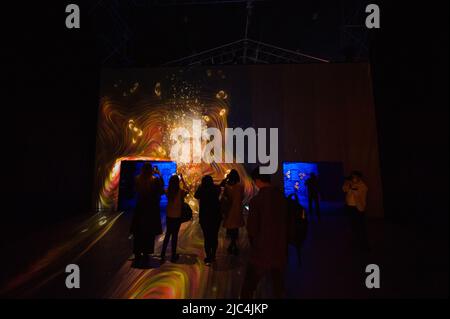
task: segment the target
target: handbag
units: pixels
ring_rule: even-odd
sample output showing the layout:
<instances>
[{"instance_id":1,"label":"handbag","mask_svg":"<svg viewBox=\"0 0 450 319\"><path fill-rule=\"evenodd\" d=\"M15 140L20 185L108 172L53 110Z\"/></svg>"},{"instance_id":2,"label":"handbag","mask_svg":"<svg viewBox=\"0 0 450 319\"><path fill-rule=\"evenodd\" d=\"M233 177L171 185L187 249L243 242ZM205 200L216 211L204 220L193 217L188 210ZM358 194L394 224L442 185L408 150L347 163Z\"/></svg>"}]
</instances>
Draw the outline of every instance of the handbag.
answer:
<instances>
[{"instance_id":1,"label":"handbag","mask_svg":"<svg viewBox=\"0 0 450 319\"><path fill-rule=\"evenodd\" d=\"M181 216L181 221L182 223L187 222L192 220L193 216L191 207L187 204L188 203L183 202Z\"/></svg>"}]
</instances>

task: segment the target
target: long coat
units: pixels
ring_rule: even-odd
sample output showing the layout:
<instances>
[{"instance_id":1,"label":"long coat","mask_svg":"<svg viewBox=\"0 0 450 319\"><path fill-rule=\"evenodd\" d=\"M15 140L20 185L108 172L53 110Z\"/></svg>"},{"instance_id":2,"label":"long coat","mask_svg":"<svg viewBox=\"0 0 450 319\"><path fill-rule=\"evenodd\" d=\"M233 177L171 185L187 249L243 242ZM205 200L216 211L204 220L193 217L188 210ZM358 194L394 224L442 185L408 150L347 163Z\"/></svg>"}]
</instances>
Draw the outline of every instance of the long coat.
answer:
<instances>
[{"instance_id":1,"label":"long coat","mask_svg":"<svg viewBox=\"0 0 450 319\"><path fill-rule=\"evenodd\" d=\"M247 228L250 244L250 257L249 262L255 266L262 269L282 269L287 265L288 247L288 223L286 201L280 190L273 186L261 188L258 194L250 200L249 215L247 222Z\"/></svg>"},{"instance_id":2,"label":"long coat","mask_svg":"<svg viewBox=\"0 0 450 319\"><path fill-rule=\"evenodd\" d=\"M137 201L131 227L131 233L138 237L154 236L162 233L162 229L160 213L160 197L164 192L162 180L159 178L154 177L144 178L141 175L136 178L136 183L135 183L137 195Z\"/></svg>"},{"instance_id":3,"label":"long coat","mask_svg":"<svg viewBox=\"0 0 450 319\"><path fill-rule=\"evenodd\" d=\"M224 213L224 220L223 227L227 229L235 229L244 226L244 220L242 212L243 210L244 186L240 183L232 185L225 185L224 195L226 199L225 204L227 207Z\"/></svg>"}]
</instances>

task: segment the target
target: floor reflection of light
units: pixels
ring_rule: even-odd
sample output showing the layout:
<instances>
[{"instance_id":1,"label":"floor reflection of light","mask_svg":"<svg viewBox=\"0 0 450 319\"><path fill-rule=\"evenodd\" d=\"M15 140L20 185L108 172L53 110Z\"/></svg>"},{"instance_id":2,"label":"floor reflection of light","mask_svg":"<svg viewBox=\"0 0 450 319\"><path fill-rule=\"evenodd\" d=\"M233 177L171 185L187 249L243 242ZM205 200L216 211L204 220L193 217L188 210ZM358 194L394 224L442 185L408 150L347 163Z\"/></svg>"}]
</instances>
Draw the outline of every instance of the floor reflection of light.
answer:
<instances>
[{"instance_id":1,"label":"floor reflection of light","mask_svg":"<svg viewBox=\"0 0 450 319\"><path fill-rule=\"evenodd\" d=\"M0 295L7 294L14 295L15 291L28 285L25 291L18 294L25 297L33 294L46 284L64 272L66 262L69 258L74 264L99 241L108 232L123 213L123 212L113 214L109 222L106 216L99 217L96 215L91 217L83 223L82 230L77 230L77 233L82 233L83 235L71 237L57 244L51 248L43 255L29 265L28 269L10 279L5 286L0 288Z\"/></svg>"}]
</instances>

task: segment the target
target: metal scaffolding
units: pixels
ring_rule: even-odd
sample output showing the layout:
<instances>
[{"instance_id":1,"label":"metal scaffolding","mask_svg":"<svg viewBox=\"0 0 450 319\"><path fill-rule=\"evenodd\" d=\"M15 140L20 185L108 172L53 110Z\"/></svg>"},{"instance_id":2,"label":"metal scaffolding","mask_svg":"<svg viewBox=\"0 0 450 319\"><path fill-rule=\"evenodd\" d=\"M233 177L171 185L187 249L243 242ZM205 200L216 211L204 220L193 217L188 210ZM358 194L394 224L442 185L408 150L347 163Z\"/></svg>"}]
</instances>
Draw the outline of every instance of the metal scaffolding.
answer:
<instances>
[{"instance_id":1,"label":"metal scaffolding","mask_svg":"<svg viewBox=\"0 0 450 319\"><path fill-rule=\"evenodd\" d=\"M211 65L242 64L278 64L309 63L313 62L317 63L330 62L326 60L279 47L258 41L253 40L248 38L249 31L251 24L251 20L254 1L233 1L234 2L245 2L247 12L244 33L244 38L234 42L230 43L176 60L168 62L164 65L171 66ZM232 1L221 1L228 3Z\"/></svg>"},{"instance_id":2,"label":"metal scaffolding","mask_svg":"<svg viewBox=\"0 0 450 319\"><path fill-rule=\"evenodd\" d=\"M249 39L242 39L237 41L221 46L166 63L165 66L181 66L204 65L246 64L286 64L309 63L326 63L330 61L278 47L272 45Z\"/></svg>"},{"instance_id":3,"label":"metal scaffolding","mask_svg":"<svg viewBox=\"0 0 450 319\"><path fill-rule=\"evenodd\" d=\"M344 54L344 60L349 61L367 61L369 56L369 41L368 30L365 25L365 8L369 1L361 0L347 0L342 3L342 19L340 37L340 44L341 50Z\"/></svg>"},{"instance_id":4,"label":"metal scaffolding","mask_svg":"<svg viewBox=\"0 0 450 319\"><path fill-rule=\"evenodd\" d=\"M89 12L97 32L96 33L98 44L99 53L102 61L102 65L123 66L129 66L133 64L133 60L129 53L129 44L132 38L132 31L123 15L123 2L121 7L121 4L119 0L109 0L107 1L99 0L92 3Z\"/></svg>"}]
</instances>

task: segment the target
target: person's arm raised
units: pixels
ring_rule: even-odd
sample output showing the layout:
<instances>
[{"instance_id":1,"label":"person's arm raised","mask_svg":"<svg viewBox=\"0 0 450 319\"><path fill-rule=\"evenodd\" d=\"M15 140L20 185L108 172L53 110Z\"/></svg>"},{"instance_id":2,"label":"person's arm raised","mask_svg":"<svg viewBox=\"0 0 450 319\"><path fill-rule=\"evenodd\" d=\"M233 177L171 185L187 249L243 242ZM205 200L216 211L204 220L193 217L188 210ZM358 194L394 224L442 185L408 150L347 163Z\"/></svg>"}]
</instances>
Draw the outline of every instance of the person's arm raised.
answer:
<instances>
[{"instance_id":1,"label":"person's arm raised","mask_svg":"<svg viewBox=\"0 0 450 319\"><path fill-rule=\"evenodd\" d=\"M180 176L180 179L183 186L184 190L188 191L188 187L184 179L182 174L178 175Z\"/></svg>"},{"instance_id":2,"label":"person's arm raised","mask_svg":"<svg viewBox=\"0 0 450 319\"><path fill-rule=\"evenodd\" d=\"M351 187L350 182L346 181L345 181L342 188L345 193L349 192Z\"/></svg>"}]
</instances>

